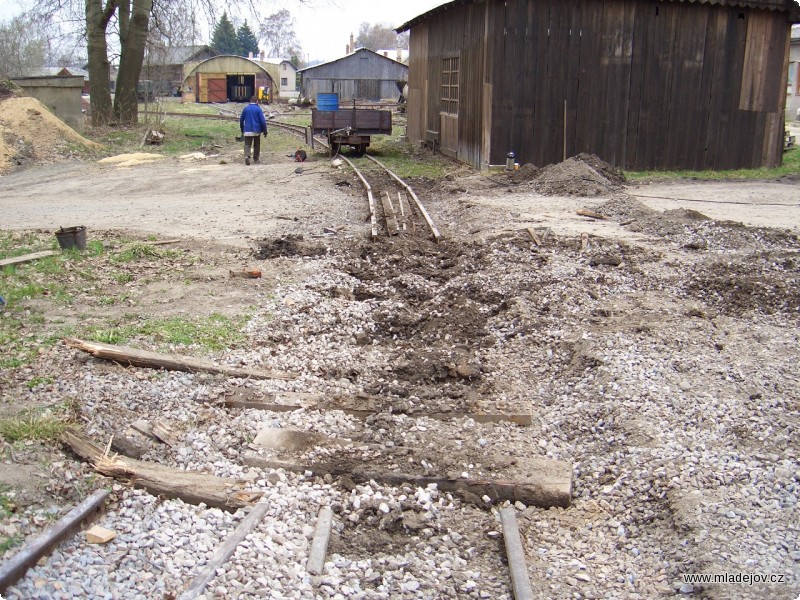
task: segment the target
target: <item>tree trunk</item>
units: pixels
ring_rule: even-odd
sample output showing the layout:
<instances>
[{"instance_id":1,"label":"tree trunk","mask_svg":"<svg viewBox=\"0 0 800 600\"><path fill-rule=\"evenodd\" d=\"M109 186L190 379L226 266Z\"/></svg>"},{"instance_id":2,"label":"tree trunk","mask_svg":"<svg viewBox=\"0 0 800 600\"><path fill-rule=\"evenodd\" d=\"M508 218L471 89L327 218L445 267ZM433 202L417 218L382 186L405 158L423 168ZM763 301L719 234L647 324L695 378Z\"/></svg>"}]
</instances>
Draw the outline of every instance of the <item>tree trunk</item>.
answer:
<instances>
[{"instance_id":1,"label":"tree trunk","mask_svg":"<svg viewBox=\"0 0 800 600\"><path fill-rule=\"evenodd\" d=\"M85 6L86 10L87 37L88 43L88 67L90 83L90 99L91 121L93 126L107 125L111 120L113 112L110 91L110 68L107 49L106 32L109 21L116 9L116 0L110 0L104 8L102 0L86 0Z\"/></svg>"},{"instance_id":2,"label":"tree trunk","mask_svg":"<svg viewBox=\"0 0 800 600\"><path fill-rule=\"evenodd\" d=\"M149 17L153 7L153 0L124 0L120 6L120 23L121 55L114 106L114 113L122 125L135 125L138 121L138 111L137 86L142 66L149 23Z\"/></svg>"}]
</instances>

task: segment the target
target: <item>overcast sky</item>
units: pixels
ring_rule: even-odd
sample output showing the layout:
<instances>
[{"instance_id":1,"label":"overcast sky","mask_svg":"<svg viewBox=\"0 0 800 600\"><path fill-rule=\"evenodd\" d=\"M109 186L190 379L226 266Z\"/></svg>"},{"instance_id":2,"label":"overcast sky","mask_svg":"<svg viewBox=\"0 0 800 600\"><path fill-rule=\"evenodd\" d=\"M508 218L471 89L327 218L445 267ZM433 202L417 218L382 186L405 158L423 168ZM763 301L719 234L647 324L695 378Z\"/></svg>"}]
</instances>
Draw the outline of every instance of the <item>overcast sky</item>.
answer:
<instances>
[{"instance_id":1,"label":"overcast sky","mask_svg":"<svg viewBox=\"0 0 800 600\"><path fill-rule=\"evenodd\" d=\"M278 10L284 6L294 15L296 22L296 32L303 49L310 60L331 60L343 56L351 32L357 37L361 23L382 23L396 27L433 8L447 2L446 0L313 0L313 7L305 7L295 0L284 0L276 3Z\"/></svg>"},{"instance_id":2,"label":"overcast sky","mask_svg":"<svg viewBox=\"0 0 800 600\"><path fill-rule=\"evenodd\" d=\"M351 33L357 36L360 23L367 22L371 24L381 23L396 27L421 14L449 0L308 0L307 5L295 0L271 0L261 3L264 8L262 18L286 7L295 17L295 31L308 60L332 60L343 56ZM19 13L21 4L28 4L33 0L0 0L0 20L7 20ZM253 15L234 15L240 21L246 18L253 27ZM209 39L203 39L201 43L206 43Z\"/></svg>"}]
</instances>

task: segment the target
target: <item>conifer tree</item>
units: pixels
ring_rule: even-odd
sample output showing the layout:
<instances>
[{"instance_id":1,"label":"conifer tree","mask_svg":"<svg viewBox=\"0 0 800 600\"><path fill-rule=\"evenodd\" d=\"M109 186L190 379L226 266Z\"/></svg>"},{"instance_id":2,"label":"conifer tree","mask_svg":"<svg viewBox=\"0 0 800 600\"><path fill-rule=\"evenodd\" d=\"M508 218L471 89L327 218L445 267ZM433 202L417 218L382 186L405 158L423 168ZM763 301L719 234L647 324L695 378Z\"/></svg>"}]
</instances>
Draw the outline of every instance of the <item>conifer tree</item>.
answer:
<instances>
[{"instance_id":1,"label":"conifer tree","mask_svg":"<svg viewBox=\"0 0 800 600\"><path fill-rule=\"evenodd\" d=\"M241 55L247 57L251 51L256 58L259 53L258 40L254 33L250 28L246 20L243 25L238 28L237 35Z\"/></svg>"},{"instance_id":2,"label":"conifer tree","mask_svg":"<svg viewBox=\"0 0 800 600\"><path fill-rule=\"evenodd\" d=\"M223 12L222 16L214 29L211 42L211 46L218 52L225 55L240 55L239 41L232 23L228 17L227 12Z\"/></svg>"}]
</instances>

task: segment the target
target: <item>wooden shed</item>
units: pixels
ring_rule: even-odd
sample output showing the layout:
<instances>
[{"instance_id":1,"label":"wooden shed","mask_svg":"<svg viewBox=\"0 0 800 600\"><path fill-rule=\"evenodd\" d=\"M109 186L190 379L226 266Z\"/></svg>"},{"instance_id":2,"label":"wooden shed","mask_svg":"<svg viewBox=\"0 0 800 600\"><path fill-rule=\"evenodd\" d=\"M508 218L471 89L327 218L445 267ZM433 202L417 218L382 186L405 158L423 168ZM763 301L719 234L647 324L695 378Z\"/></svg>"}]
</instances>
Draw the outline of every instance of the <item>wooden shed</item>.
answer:
<instances>
[{"instance_id":1,"label":"wooden shed","mask_svg":"<svg viewBox=\"0 0 800 600\"><path fill-rule=\"evenodd\" d=\"M320 93L338 93L340 101L364 100L373 101L384 99L397 99L400 94L397 83L408 81L408 66L367 49L361 48L350 54L339 59L300 70L302 81L301 85L303 95L313 99Z\"/></svg>"},{"instance_id":2,"label":"wooden shed","mask_svg":"<svg viewBox=\"0 0 800 600\"><path fill-rule=\"evenodd\" d=\"M276 66L240 56L223 55L210 58L197 64L187 64L182 88L184 100L203 103L224 102L245 102L255 95L261 86L269 89L273 98L279 96L279 86L275 83L278 71Z\"/></svg>"},{"instance_id":3,"label":"wooden shed","mask_svg":"<svg viewBox=\"0 0 800 600\"><path fill-rule=\"evenodd\" d=\"M438 7L400 26L398 32L410 30L411 49L408 103L408 138L435 144L446 153L478 168L505 163L507 153L514 152L518 162L543 166L583 152L594 153L610 163L629 169L725 169L775 166L781 163L791 22L800 21L800 10L794 0L457 0Z\"/></svg>"},{"instance_id":4,"label":"wooden shed","mask_svg":"<svg viewBox=\"0 0 800 600\"><path fill-rule=\"evenodd\" d=\"M209 46L183 46L164 48L152 48L148 47L142 67L140 79L151 81L157 95L171 95L173 88L180 88L184 75L184 65L188 63L194 66L207 59L219 55L216 51Z\"/></svg>"}]
</instances>

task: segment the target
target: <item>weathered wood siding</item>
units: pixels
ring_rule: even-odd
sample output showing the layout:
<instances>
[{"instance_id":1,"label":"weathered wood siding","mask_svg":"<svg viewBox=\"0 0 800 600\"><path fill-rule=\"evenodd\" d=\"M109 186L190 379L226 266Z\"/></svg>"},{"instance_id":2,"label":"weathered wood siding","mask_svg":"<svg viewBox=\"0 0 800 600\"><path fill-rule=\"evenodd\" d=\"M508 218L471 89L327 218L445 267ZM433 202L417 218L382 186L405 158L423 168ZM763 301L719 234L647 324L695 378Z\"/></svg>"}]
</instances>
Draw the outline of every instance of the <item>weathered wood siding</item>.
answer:
<instances>
[{"instance_id":1,"label":"weathered wood siding","mask_svg":"<svg viewBox=\"0 0 800 600\"><path fill-rule=\"evenodd\" d=\"M780 161L785 97L784 74L790 24L785 12L710 4L637 0L489 0L449 9L412 28L410 113L421 109L425 121L409 120L409 136L425 140L425 130L441 130L439 119L441 60L448 55L459 55L462 85L458 123L457 157L477 167L504 163L507 151L515 151L519 162L530 162L541 166L586 151L627 169L723 169L779 165ZM412 102L422 94L423 107ZM416 54L427 45L427 54ZM419 84L427 81L427 93Z\"/></svg>"},{"instance_id":2,"label":"weathered wood siding","mask_svg":"<svg viewBox=\"0 0 800 600\"><path fill-rule=\"evenodd\" d=\"M307 97L315 98L318 93L339 93L340 102L356 99L363 100L397 99L401 95L395 82L408 80L408 67L402 64L370 51L359 50L352 54L338 60L301 70L303 92Z\"/></svg>"}]
</instances>

